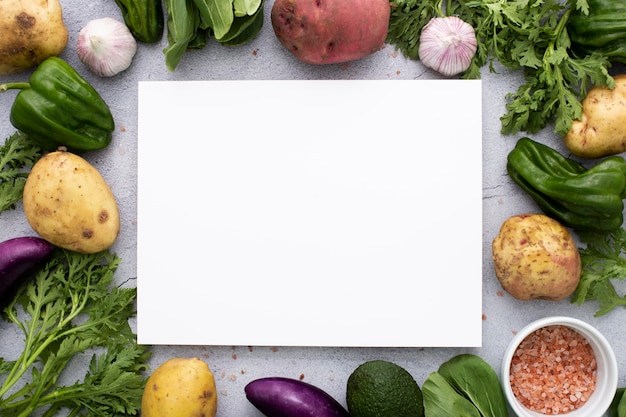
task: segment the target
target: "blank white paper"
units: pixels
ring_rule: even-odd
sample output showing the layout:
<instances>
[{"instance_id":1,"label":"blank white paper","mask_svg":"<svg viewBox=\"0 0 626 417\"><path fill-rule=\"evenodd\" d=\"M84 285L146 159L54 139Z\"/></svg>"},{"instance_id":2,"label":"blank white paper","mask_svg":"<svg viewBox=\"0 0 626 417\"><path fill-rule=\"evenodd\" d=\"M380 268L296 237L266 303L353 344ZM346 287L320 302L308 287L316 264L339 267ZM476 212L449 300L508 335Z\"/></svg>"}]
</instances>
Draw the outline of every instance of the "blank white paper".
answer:
<instances>
[{"instance_id":1,"label":"blank white paper","mask_svg":"<svg viewBox=\"0 0 626 417\"><path fill-rule=\"evenodd\" d=\"M139 83L138 222L138 340L141 344L279 346L342 346L409 347L480 346L482 334L482 147L481 82L477 80L275 81L148 81Z\"/></svg>"}]
</instances>

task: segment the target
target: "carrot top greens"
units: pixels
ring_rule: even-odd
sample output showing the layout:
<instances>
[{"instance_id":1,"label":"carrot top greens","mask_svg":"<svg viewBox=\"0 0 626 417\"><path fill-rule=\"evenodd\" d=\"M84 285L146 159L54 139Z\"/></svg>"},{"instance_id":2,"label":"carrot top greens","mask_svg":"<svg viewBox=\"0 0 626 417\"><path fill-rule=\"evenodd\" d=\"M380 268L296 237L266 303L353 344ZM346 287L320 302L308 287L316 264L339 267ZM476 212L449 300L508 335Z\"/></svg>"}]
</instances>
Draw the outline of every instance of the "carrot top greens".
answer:
<instances>
[{"instance_id":1,"label":"carrot top greens","mask_svg":"<svg viewBox=\"0 0 626 417\"><path fill-rule=\"evenodd\" d=\"M23 350L15 360L0 358L0 414L4 417L28 417L37 412L46 417L65 415L78 416L120 417L138 415L145 381L142 373L146 368L146 361L150 354L147 346L139 345L128 321L135 313L136 288L119 288L113 284L113 274L121 260L115 255L106 251L97 254L85 255L74 252L61 250L38 272L34 279L20 289L16 296L2 312L4 319L13 324L23 338ZM85 364L85 374L82 378L67 374L68 364L79 370L81 362Z\"/></svg>"},{"instance_id":2,"label":"carrot top greens","mask_svg":"<svg viewBox=\"0 0 626 417\"><path fill-rule=\"evenodd\" d=\"M522 131L534 133L554 122L554 132L566 134L573 121L581 116L582 106L580 102L593 85L614 86L614 81L608 71L610 63L606 57L596 53L579 57L573 54L567 29L570 13L576 9L587 15L589 9L588 0L393 0L387 42L392 44L408 58L419 59L418 53L420 32L431 18L442 15L457 16L474 27L478 45L477 51L470 66L460 77L468 79L481 78L481 68L487 65L492 72L496 72L495 61L510 69L523 71L524 81L517 91L507 94L506 113L501 117L502 133L513 134Z\"/></svg>"}]
</instances>

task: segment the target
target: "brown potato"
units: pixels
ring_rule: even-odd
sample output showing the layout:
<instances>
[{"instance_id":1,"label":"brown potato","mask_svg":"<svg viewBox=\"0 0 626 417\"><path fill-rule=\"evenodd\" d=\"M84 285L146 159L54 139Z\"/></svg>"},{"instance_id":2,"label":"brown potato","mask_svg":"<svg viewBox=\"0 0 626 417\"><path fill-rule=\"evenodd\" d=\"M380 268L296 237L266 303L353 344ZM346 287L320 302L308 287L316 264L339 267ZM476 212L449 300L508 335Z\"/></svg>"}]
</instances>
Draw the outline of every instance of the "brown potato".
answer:
<instances>
[{"instance_id":1,"label":"brown potato","mask_svg":"<svg viewBox=\"0 0 626 417\"><path fill-rule=\"evenodd\" d=\"M383 48L387 35L391 8L388 0L275 0L271 12L271 22L275 35L282 45L301 61L312 64L333 64L357 60L374 53Z\"/></svg>"},{"instance_id":2,"label":"brown potato","mask_svg":"<svg viewBox=\"0 0 626 417\"><path fill-rule=\"evenodd\" d=\"M581 120L575 120L570 130L564 138L565 146L575 155L585 158L597 158L617 154L626 151L626 74L614 76L616 84L613 90L606 87L593 87L582 102L583 107Z\"/></svg>"},{"instance_id":3,"label":"brown potato","mask_svg":"<svg viewBox=\"0 0 626 417\"><path fill-rule=\"evenodd\" d=\"M559 301L569 297L575 290L579 282L582 271L581 258L573 238L567 229L557 221L542 214L525 214L513 216L506 220L492 243L492 254L496 276L505 291L515 298L522 300L540 299Z\"/></svg>"},{"instance_id":4,"label":"brown potato","mask_svg":"<svg viewBox=\"0 0 626 417\"><path fill-rule=\"evenodd\" d=\"M23 205L26 218L31 227L43 238L56 246L82 253L95 253L110 247L116 241L120 228L120 217L116 201L110 189L98 171L82 157L66 151L55 151L45 155L36 162L28 176L23 193Z\"/></svg>"},{"instance_id":5,"label":"brown potato","mask_svg":"<svg viewBox=\"0 0 626 417\"><path fill-rule=\"evenodd\" d=\"M217 414L218 401L214 376L207 364L199 358L191 358L178 357L170 359L158 366L148 379L142 396L141 417L213 417Z\"/></svg>"},{"instance_id":6,"label":"brown potato","mask_svg":"<svg viewBox=\"0 0 626 417\"><path fill-rule=\"evenodd\" d=\"M62 8L59 0L0 0L0 75L6 75L16 73L36 66L50 56L58 56L65 48L68 42L68 30L63 21Z\"/></svg>"}]
</instances>

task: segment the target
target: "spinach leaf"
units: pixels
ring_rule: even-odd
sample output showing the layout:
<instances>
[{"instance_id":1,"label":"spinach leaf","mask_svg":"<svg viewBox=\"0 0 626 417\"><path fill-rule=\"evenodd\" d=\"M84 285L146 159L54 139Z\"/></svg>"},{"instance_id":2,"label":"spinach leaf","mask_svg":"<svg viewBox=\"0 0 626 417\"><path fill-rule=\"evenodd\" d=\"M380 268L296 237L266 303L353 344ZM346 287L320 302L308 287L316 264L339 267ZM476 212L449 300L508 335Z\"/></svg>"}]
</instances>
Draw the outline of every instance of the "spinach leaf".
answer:
<instances>
[{"instance_id":1,"label":"spinach leaf","mask_svg":"<svg viewBox=\"0 0 626 417\"><path fill-rule=\"evenodd\" d=\"M260 7L262 3L262 0L233 0L233 5L235 17L240 17L255 14Z\"/></svg>"},{"instance_id":2,"label":"spinach leaf","mask_svg":"<svg viewBox=\"0 0 626 417\"><path fill-rule=\"evenodd\" d=\"M174 71L188 47L189 43L195 38L197 28L199 24L199 15L192 0L165 0L164 4L167 14L167 29L168 47L164 49L166 66L169 71Z\"/></svg>"},{"instance_id":3,"label":"spinach leaf","mask_svg":"<svg viewBox=\"0 0 626 417\"><path fill-rule=\"evenodd\" d=\"M422 390L425 413L428 417L481 417L477 408L466 398L458 393L440 373L436 372L432 372L427 378L422 385Z\"/></svg>"},{"instance_id":4,"label":"spinach leaf","mask_svg":"<svg viewBox=\"0 0 626 417\"><path fill-rule=\"evenodd\" d=\"M261 5L254 14L248 16L236 17L228 33L223 36L219 41L221 44L230 46L243 44L243 43L247 42L256 36L261 29L264 21L263 6L263 1Z\"/></svg>"},{"instance_id":5,"label":"spinach leaf","mask_svg":"<svg viewBox=\"0 0 626 417\"><path fill-rule=\"evenodd\" d=\"M498 376L491 366L478 356L471 354L460 354L443 363L436 372L431 373L422 386L424 400L425 414L429 417L508 417L508 410L506 400Z\"/></svg>"},{"instance_id":6,"label":"spinach leaf","mask_svg":"<svg viewBox=\"0 0 626 417\"><path fill-rule=\"evenodd\" d=\"M470 354L462 354L454 357L441 365L438 371L451 385L454 389L467 398L473 403L483 416L498 417L508 417L508 412L505 397L498 376L491 366L478 356Z\"/></svg>"},{"instance_id":7,"label":"spinach leaf","mask_svg":"<svg viewBox=\"0 0 626 417\"><path fill-rule=\"evenodd\" d=\"M218 40L228 33L234 20L233 4L232 0L193 0L201 16L201 27L205 28L205 24L212 29L214 37Z\"/></svg>"},{"instance_id":8,"label":"spinach leaf","mask_svg":"<svg viewBox=\"0 0 626 417\"><path fill-rule=\"evenodd\" d=\"M166 66L170 72L175 70L185 52L190 49L203 49L207 44L208 40L212 37L222 45L238 45L248 42L260 32L264 22L263 8L265 0L164 0L164 8L167 14L168 45L164 50Z\"/></svg>"}]
</instances>

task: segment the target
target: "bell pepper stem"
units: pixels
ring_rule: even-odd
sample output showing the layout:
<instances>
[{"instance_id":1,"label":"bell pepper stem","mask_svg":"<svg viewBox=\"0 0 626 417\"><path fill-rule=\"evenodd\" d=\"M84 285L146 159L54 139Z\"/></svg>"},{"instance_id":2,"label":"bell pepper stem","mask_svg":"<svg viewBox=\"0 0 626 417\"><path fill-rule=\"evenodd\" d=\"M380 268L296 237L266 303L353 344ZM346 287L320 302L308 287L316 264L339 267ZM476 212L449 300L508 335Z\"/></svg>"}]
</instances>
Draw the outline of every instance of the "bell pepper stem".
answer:
<instances>
[{"instance_id":1,"label":"bell pepper stem","mask_svg":"<svg viewBox=\"0 0 626 417\"><path fill-rule=\"evenodd\" d=\"M8 83L0 84L0 92L4 92L11 89L21 89L19 90L30 88L30 84L27 82L15 82L13 83Z\"/></svg>"}]
</instances>

